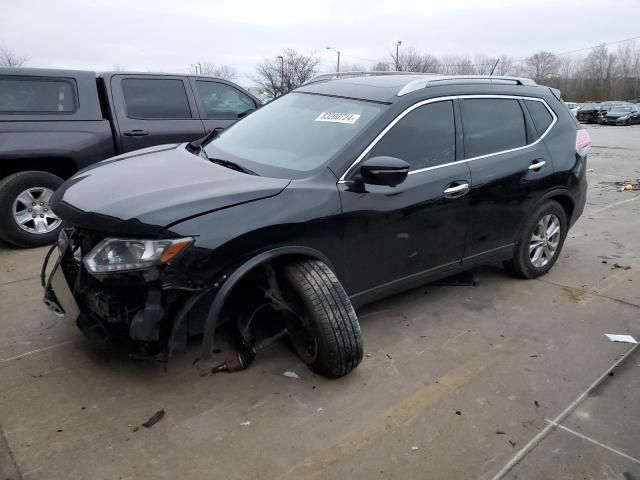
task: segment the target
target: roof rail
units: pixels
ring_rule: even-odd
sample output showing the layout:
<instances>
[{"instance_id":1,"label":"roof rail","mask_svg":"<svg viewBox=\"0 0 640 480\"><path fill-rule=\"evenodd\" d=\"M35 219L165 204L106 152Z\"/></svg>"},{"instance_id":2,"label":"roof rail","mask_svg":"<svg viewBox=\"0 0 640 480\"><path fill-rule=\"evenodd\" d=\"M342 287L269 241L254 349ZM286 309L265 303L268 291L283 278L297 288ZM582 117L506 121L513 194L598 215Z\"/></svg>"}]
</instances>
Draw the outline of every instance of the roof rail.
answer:
<instances>
[{"instance_id":1,"label":"roof rail","mask_svg":"<svg viewBox=\"0 0 640 480\"><path fill-rule=\"evenodd\" d=\"M417 72L397 71L349 71L345 72L335 72L317 75L303 84L305 85L322 81L353 77L368 76L404 75L433 75L435 74Z\"/></svg>"},{"instance_id":2,"label":"roof rail","mask_svg":"<svg viewBox=\"0 0 640 480\"><path fill-rule=\"evenodd\" d=\"M517 85L521 85L534 86L538 85L534 80L522 77L500 76L478 75L438 75L431 78L420 78L408 83L398 92L397 96L401 96L426 87L437 82L455 82L456 80L469 81L472 83L476 81L479 83L483 82L492 83L509 83Z\"/></svg>"}]
</instances>

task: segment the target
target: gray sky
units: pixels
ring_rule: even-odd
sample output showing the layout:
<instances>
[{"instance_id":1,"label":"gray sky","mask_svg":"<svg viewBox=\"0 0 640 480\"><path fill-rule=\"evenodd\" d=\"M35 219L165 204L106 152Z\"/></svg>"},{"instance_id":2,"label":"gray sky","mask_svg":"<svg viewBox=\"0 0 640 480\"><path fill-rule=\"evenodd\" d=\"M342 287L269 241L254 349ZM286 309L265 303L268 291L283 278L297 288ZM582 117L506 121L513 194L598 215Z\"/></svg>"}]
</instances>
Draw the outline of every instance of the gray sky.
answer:
<instances>
[{"instance_id":1,"label":"gray sky","mask_svg":"<svg viewBox=\"0 0 640 480\"><path fill-rule=\"evenodd\" d=\"M0 44L29 57L28 66L108 70L117 65L129 70L187 72L197 60L232 65L239 73L238 82L247 85L255 64L265 57L274 57L286 46L308 54L314 53L323 59L323 69L335 70L335 54L324 49L328 45L342 50L342 61L368 66L389 53L393 40L402 40L402 45L437 55L482 53L492 56L503 53L519 58L543 49L558 53L640 35L640 0L439 0L328 0L309 2L302 0L175 0L0 0Z\"/></svg>"}]
</instances>

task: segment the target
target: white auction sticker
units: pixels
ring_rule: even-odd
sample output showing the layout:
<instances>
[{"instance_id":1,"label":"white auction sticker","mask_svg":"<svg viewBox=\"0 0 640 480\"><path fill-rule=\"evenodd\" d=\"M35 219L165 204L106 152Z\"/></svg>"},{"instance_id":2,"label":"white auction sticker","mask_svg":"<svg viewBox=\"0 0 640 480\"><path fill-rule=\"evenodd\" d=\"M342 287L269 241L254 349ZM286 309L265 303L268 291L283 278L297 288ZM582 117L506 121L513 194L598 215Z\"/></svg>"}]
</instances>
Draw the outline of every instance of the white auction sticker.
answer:
<instances>
[{"instance_id":1,"label":"white auction sticker","mask_svg":"<svg viewBox=\"0 0 640 480\"><path fill-rule=\"evenodd\" d=\"M341 123L348 124L353 124L359 119L360 115L358 114L347 113L327 112L322 112L314 121L327 122Z\"/></svg>"}]
</instances>

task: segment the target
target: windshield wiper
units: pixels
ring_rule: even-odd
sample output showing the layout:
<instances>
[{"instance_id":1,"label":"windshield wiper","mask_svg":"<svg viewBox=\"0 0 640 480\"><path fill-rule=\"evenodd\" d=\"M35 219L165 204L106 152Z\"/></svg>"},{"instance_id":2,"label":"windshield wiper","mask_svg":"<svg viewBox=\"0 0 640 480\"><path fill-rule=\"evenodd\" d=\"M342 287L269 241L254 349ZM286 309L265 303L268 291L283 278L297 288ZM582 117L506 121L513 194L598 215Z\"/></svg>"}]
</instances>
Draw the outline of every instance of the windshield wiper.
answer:
<instances>
[{"instance_id":1,"label":"windshield wiper","mask_svg":"<svg viewBox=\"0 0 640 480\"><path fill-rule=\"evenodd\" d=\"M233 162L226 160L214 158L207 157L207 159L213 163L223 166L230 169L238 171L244 173L258 176L257 173L245 167Z\"/></svg>"}]
</instances>

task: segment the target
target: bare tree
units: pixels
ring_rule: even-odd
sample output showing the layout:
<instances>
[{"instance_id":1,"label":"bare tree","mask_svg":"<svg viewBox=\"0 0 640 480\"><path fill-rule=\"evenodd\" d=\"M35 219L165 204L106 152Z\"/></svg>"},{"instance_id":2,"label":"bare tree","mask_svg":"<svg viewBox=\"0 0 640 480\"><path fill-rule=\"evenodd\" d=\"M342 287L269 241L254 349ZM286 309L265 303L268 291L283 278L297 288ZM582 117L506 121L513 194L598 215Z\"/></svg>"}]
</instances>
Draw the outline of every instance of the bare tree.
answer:
<instances>
[{"instance_id":1,"label":"bare tree","mask_svg":"<svg viewBox=\"0 0 640 480\"><path fill-rule=\"evenodd\" d=\"M422 54L410 47L403 51L399 51L397 64L399 71L417 72L421 72L425 73L429 72L434 73L438 70L439 61L435 56L428 54ZM396 57L395 50L389 53L394 66L396 65Z\"/></svg>"},{"instance_id":2,"label":"bare tree","mask_svg":"<svg viewBox=\"0 0 640 480\"><path fill-rule=\"evenodd\" d=\"M528 75L533 78L537 82L543 82L556 75L558 68L558 59L555 54L547 51L541 51L527 58L526 63Z\"/></svg>"},{"instance_id":3,"label":"bare tree","mask_svg":"<svg viewBox=\"0 0 640 480\"><path fill-rule=\"evenodd\" d=\"M341 72L349 72L366 71L367 69L363 64L359 63L354 63L344 62L342 63L341 64Z\"/></svg>"},{"instance_id":4,"label":"bare tree","mask_svg":"<svg viewBox=\"0 0 640 480\"><path fill-rule=\"evenodd\" d=\"M591 89L596 97L600 99L605 98L611 94L611 89L613 76L616 63L616 58L615 54L609 52L604 42L593 49L584 60L584 74L589 81L590 79Z\"/></svg>"},{"instance_id":5,"label":"bare tree","mask_svg":"<svg viewBox=\"0 0 640 480\"><path fill-rule=\"evenodd\" d=\"M7 47L0 46L0 67L21 67L28 59L28 57L19 55L11 51Z\"/></svg>"},{"instance_id":6,"label":"bare tree","mask_svg":"<svg viewBox=\"0 0 640 480\"><path fill-rule=\"evenodd\" d=\"M391 67L390 63L384 60L380 60L373 66L373 70L376 71L390 71Z\"/></svg>"},{"instance_id":7,"label":"bare tree","mask_svg":"<svg viewBox=\"0 0 640 480\"><path fill-rule=\"evenodd\" d=\"M263 60L256 68L256 74L253 80L263 89L273 96L278 96L283 94L300 86L315 75L318 69L320 63L320 59L315 57L302 54L291 48L287 48L283 50L282 55L277 57Z\"/></svg>"},{"instance_id":8,"label":"bare tree","mask_svg":"<svg viewBox=\"0 0 640 480\"><path fill-rule=\"evenodd\" d=\"M501 55L498 60L498 63L494 71L494 75L503 76L511 76L520 74L518 67L514 62L512 58L505 55Z\"/></svg>"},{"instance_id":9,"label":"bare tree","mask_svg":"<svg viewBox=\"0 0 640 480\"><path fill-rule=\"evenodd\" d=\"M214 77L232 81L237 77L237 71L233 67L226 65L217 65L211 62L203 61L192 65L192 72L201 75Z\"/></svg>"}]
</instances>

